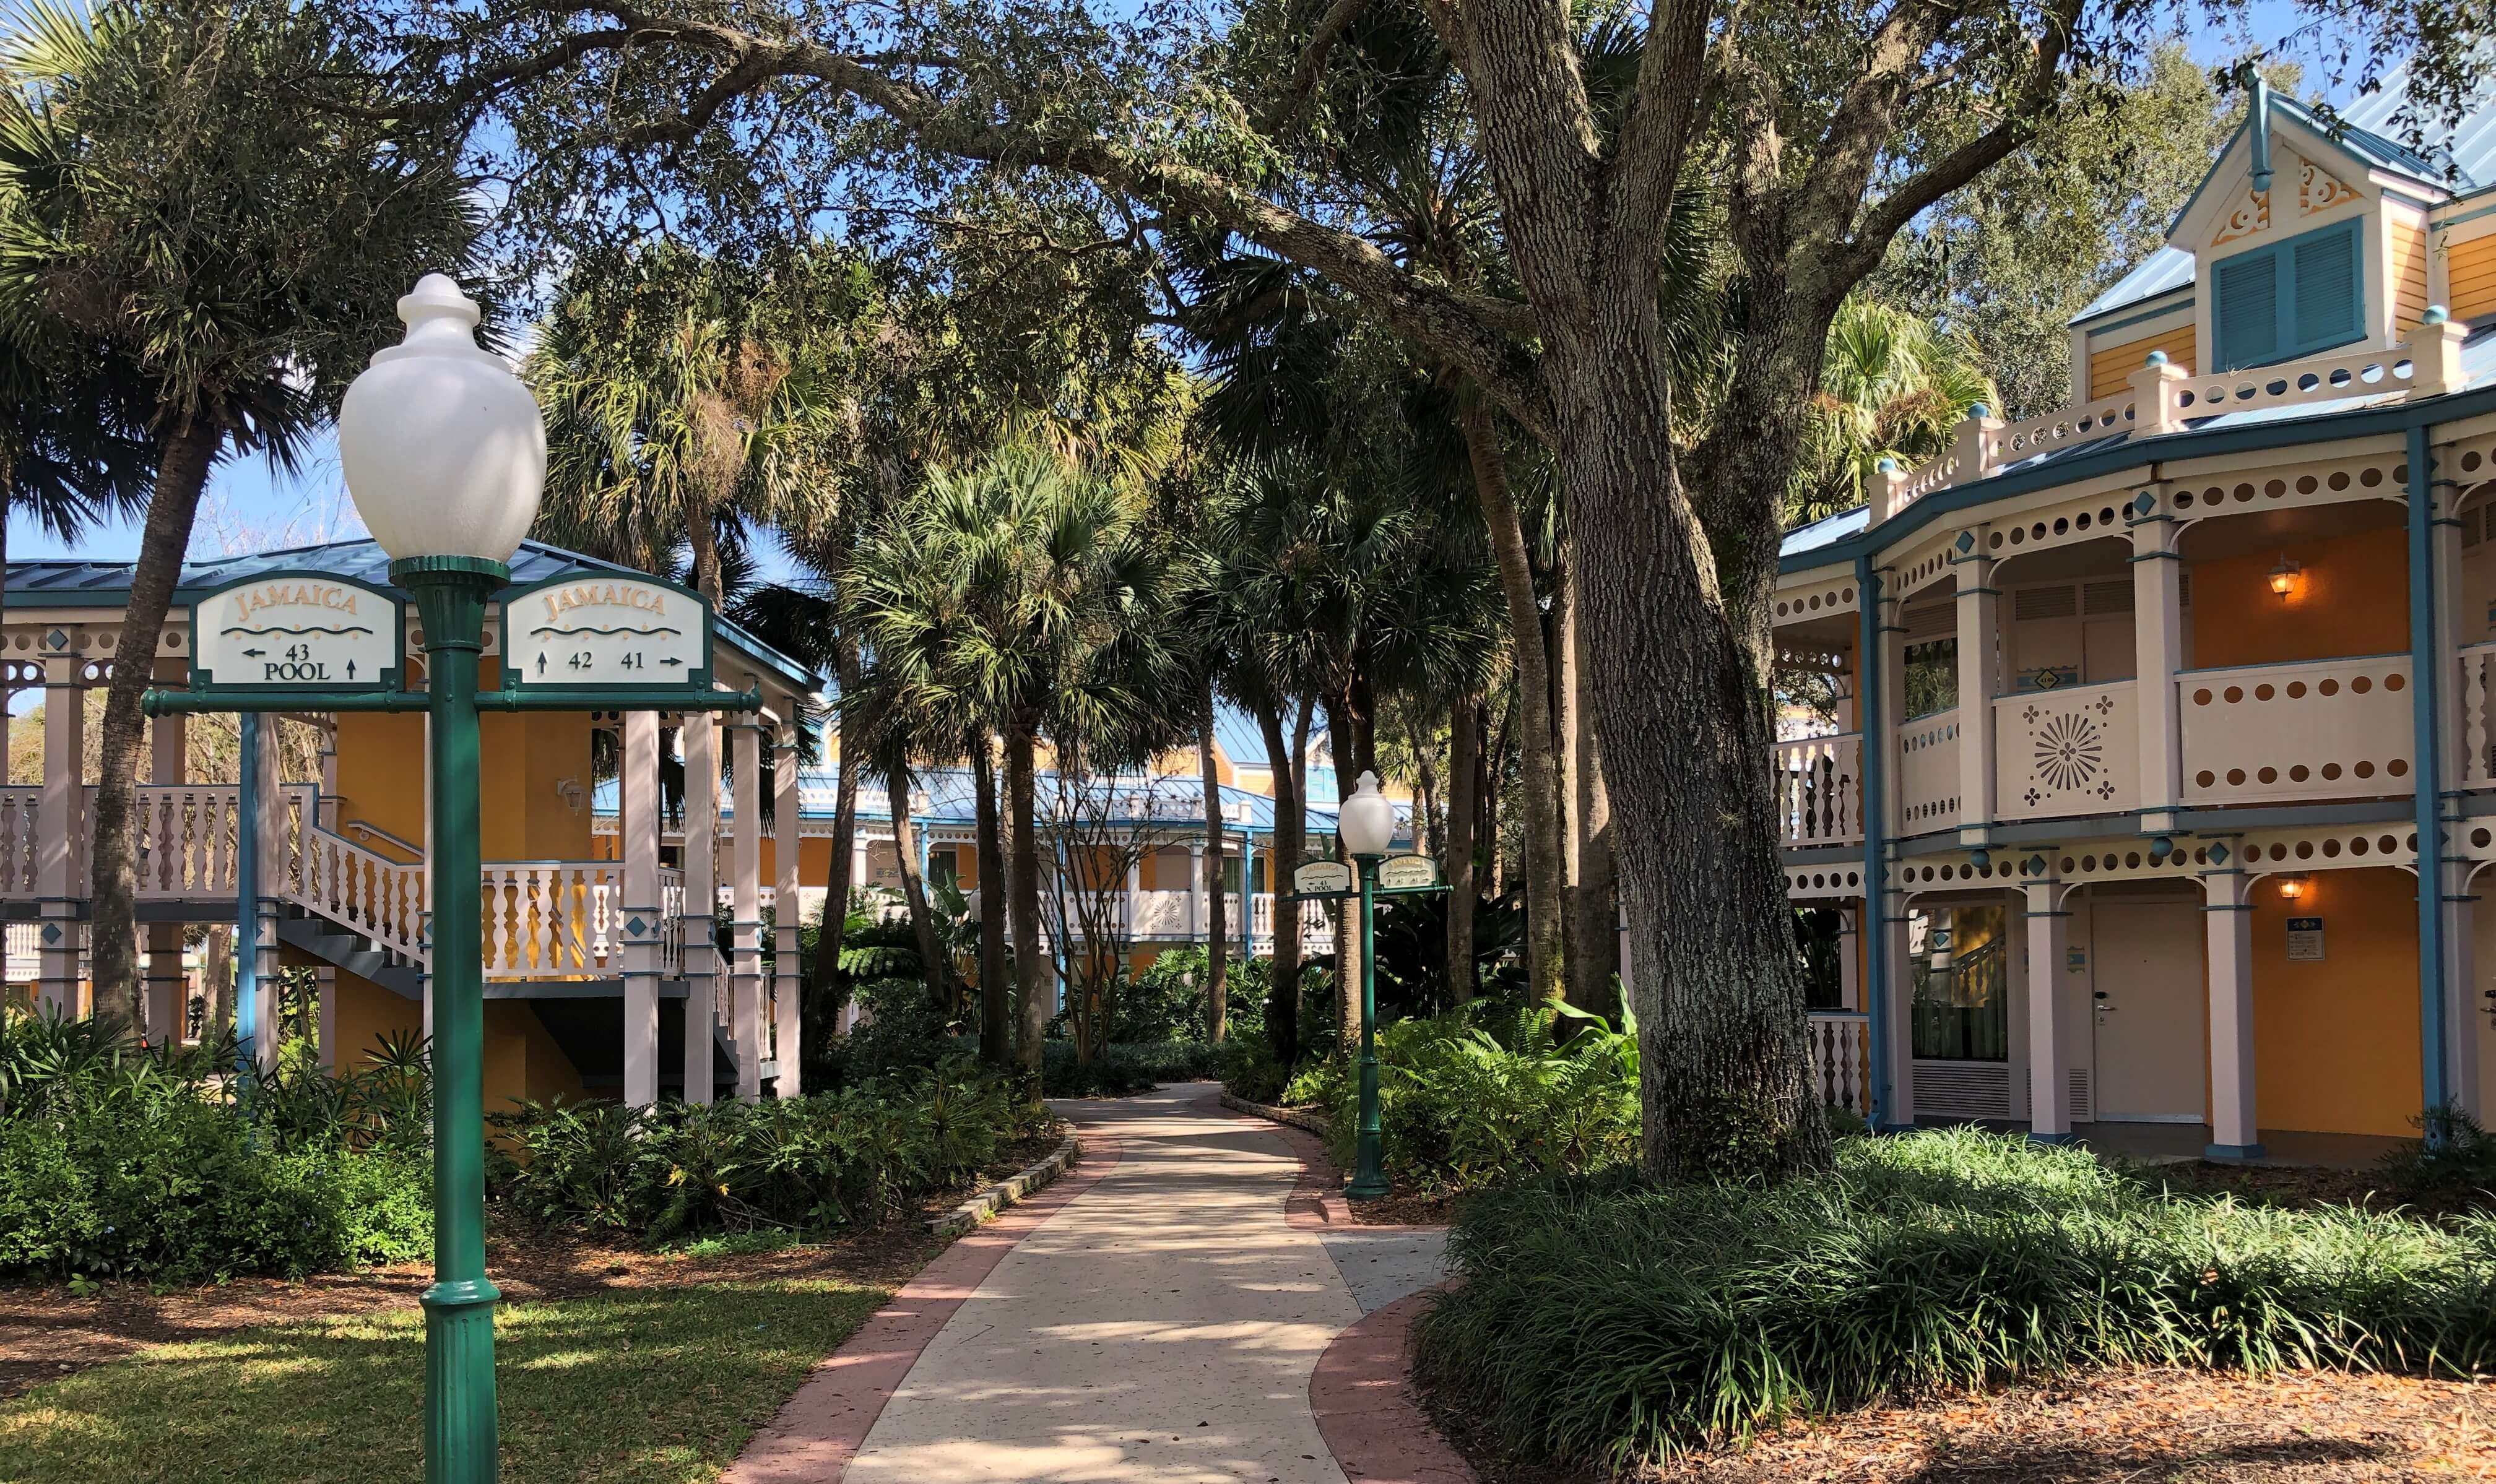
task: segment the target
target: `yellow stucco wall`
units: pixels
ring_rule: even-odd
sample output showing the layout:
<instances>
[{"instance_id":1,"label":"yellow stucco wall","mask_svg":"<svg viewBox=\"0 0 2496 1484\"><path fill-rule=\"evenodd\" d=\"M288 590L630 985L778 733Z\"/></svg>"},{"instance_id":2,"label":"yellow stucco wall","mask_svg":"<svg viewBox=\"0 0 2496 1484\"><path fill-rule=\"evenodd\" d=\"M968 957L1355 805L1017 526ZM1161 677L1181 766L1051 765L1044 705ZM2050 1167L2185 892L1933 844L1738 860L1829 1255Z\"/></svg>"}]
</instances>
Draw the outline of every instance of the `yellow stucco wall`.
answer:
<instances>
[{"instance_id":1,"label":"yellow stucco wall","mask_svg":"<svg viewBox=\"0 0 2496 1484\"><path fill-rule=\"evenodd\" d=\"M2395 867L2313 873L2304 896L2293 904L2281 900L2274 880L2256 888L2252 928L2258 1124L2264 1128L2415 1137L2412 1122L2421 1105L2415 880ZM2286 920L2291 915L2324 917L2326 958L2321 962L2289 962Z\"/></svg>"},{"instance_id":2,"label":"yellow stucco wall","mask_svg":"<svg viewBox=\"0 0 2496 1484\"><path fill-rule=\"evenodd\" d=\"M2396 220L2390 224L2390 262L2396 332L2404 333L2418 324L2428 303L2428 245L2424 228Z\"/></svg>"},{"instance_id":3,"label":"yellow stucco wall","mask_svg":"<svg viewBox=\"0 0 2496 1484\"><path fill-rule=\"evenodd\" d=\"M2210 561L2187 562L2192 583L2192 666L2199 668L2290 663L2306 660L2406 651L2408 644L2406 537L2395 511L2387 516L2392 523L2380 528ZM2269 592L2268 575L2283 555L2303 568L2301 587L2286 601Z\"/></svg>"},{"instance_id":4,"label":"yellow stucco wall","mask_svg":"<svg viewBox=\"0 0 2496 1484\"><path fill-rule=\"evenodd\" d=\"M422 1035L422 1005L372 983L361 976L342 971L335 975L335 1062L340 1073L362 1069L366 1056L384 1036L401 1034L412 1037Z\"/></svg>"},{"instance_id":5,"label":"yellow stucco wall","mask_svg":"<svg viewBox=\"0 0 2496 1484\"><path fill-rule=\"evenodd\" d=\"M481 847L487 861L591 858L591 816L585 800L592 783L590 754L591 718L585 712L489 714L481 718ZM424 832L424 723L419 715L350 714L338 717L337 768L341 821L364 819L406 840L421 842ZM580 785L584 804L573 810L557 786L567 779ZM499 686L499 665L490 658L482 664L481 689Z\"/></svg>"},{"instance_id":6,"label":"yellow stucco wall","mask_svg":"<svg viewBox=\"0 0 2496 1484\"><path fill-rule=\"evenodd\" d=\"M2165 351L2171 362L2190 371L2197 353L2197 328L2189 323L2153 336L2102 349L2092 348L2089 355L2087 397L2108 395L2127 387L2131 376L2144 366L2147 356L2154 351Z\"/></svg>"},{"instance_id":7,"label":"yellow stucco wall","mask_svg":"<svg viewBox=\"0 0 2496 1484\"><path fill-rule=\"evenodd\" d=\"M2496 235L2487 235L2450 246L2446 250L2449 313L2457 320L2474 321L2496 312Z\"/></svg>"}]
</instances>

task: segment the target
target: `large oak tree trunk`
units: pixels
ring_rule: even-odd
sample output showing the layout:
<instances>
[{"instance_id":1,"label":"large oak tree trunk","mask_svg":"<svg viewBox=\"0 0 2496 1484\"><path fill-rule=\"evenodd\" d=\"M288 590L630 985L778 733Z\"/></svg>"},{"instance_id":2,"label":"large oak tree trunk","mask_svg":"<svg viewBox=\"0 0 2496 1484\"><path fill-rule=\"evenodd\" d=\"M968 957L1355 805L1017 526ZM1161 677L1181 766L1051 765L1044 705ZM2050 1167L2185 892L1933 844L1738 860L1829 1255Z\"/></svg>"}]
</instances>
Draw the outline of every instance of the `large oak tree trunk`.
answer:
<instances>
[{"instance_id":1,"label":"large oak tree trunk","mask_svg":"<svg viewBox=\"0 0 2496 1484\"><path fill-rule=\"evenodd\" d=\"M906 769L896 766L887 773L887 790L894 831L897 861L915 940L922 966L922 975L932 1005L949 1007L951 1001L949 966L942 957L918 855L918 835L911 813L909 780Z\"/></svg>"},{"instance_id":2,"label":"large oak tree trunk","mask_svg":"<svg viewBox=\"0 0 2496 1484\"><path fill-rule=\"evenodd\" d=\"M1001 1067L1012 1063L1011 997L1007 977L1007 897L1004 853L990 733L983 727L974 733L970 758L975 793L976 863L981 929L980 969L980 1053L983 1061Z\"/></svg>"},{"instance_id":3,"label":"large oak tree trunk","mask_svg":"<svg viewBox=\"0 0 2496 1484\"><path fill-rule=\"evenodd\" d=\"M1451 717L1450 776L1446 850L1449 886L1446 951L1451 993L1458 1004L1470 1001L1478 991L1474 939L1475 907L1477 902L1476 862L1481 699L1470 695L1457 700Z\"/></svg>"},{"instance_id":4,"label":"large oak tree trunk","mask_svg":"<svg viewBox=\"0 0 2496 1484\"><path fill-rule=\"evenodd\" d=\"M1633 986L1641 1026L1644 1164L1668 1180L1721 1171L1776 1174L1825 1164L1829 1135L1810 1080L1801 982L1773 826L1768 772L1773 733L1765 596L1775 569L1775 525L1754 533L1730 591L1711 548L1681 490L1669 425L1663 336L1652 304L1632 299L1582 333L1555 338L1545 371L1561 424L1558 450L1576 515L1595 711L1639 970Z\"/></svg>"},{"instance_id":5,"label":"large oak tree trunk","mask_svg":"<svg viewBox=\"0 0 2496 1484\"><path fill-rule=\"evenodd\" d=\"M1207 877L1206 1016L1208 1040L1217 1046L1224 1040L1227 1027L1227 914L1222 865L1226 833L1222 811L1222 794L1215 773L1213 698L1209 683L1205 691L1198 748L1206 834L1205 873Z\"/></svg>"},{"instance_id":6,"label":"large oak tree trunk","mask_svg":"<svg viewBox=\"0 0 2496 1484\"><path fill-rule=\"evenodd\" d=\"M1492 412L1479 396L1466 397L1460 418L1477 492L1487 523L1509 622L1520 711L1521 825L1526 891L1526 955L1529 990L1535 997L1557 998L1563 996L1564 896L1561 800L1543 617L1529 561L1521 517L1510 486Z\"/></svg>"},{"instance_id":7,"label":"large oak tree trunk","mask_svg":"<svg viewBox=\"0 0 2496 1484\"><path fill-rule=\"evenodd\" d=\"M1268 872L1268 886L1273 898L1273 940L1266 1014L1269 1044L1277 1064L1288 1071L1299 1059L1298 1026L1301 945L1298 903L1286 900L1302 850L1305 815L1295 747L1286 741L1276 706L1263 703L1256 709L1274 783L1275 824ZM1304 740L1306 730L1306 703L1300 709L1298 735Z\"/></svg>"},{"instance_id":8,"label":"large oak tree trunk","mask_svg":"<svg viewBox=\"0 0 2496 1484\"><path fill-rule=\"evenodd\" d=\"M1008 888L1016 982L1020 998L1017 1058L1037 1093L1046 1029L1052 1010L1048 986L1049 959L1041 946L1040 879L1036 845L1034 734L1027 719L1011 719L1005 734L1006 802L1011 833L1008 854Z\"/></svg>"},{"instance_id":9,"label":"large oak tree trunk","mask_svg":"<svg viewBox=\"0 0 2496 1484\"><path fill-rule=\"evenodd\" d=\"M145 720L141 705L206 479L222 443L222 430L195 417L175 431L164 446L118 640L99 730L99 762L93 822L91 974L97 1005L135 1026L140 1023L140 1005L133 854L133 814Z\"/></svg>"}]
</instances>

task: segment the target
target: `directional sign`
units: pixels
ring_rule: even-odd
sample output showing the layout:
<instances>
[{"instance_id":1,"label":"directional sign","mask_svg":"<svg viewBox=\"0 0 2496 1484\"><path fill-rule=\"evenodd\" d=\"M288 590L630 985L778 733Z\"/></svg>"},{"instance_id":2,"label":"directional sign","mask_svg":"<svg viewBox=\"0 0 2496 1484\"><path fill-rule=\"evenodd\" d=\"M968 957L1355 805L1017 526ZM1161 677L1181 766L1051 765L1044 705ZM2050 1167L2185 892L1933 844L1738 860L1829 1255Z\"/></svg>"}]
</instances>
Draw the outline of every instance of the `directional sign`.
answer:
<instances>
[{"instance_id":1,"label":"directional sign","mask_svg":"<svg viewBox=\"0 0 2496 1484\"><path fill-rule=\"evenodd\" d=\"M1355 889L1351 868L1346 862L1320 860L1301 865L1294 875L1294 894L1304 897L1346 893Z\"/></svg>"},{"instance_id":2,"label":"directional sign","mask_svg":"<svg viewBox=\"0 0 2496 1484\"><path fill-rule=\"evenodd\" d=\"M678 685L704 690L709 689L712 614L700 594L648 577L603 572L574 573L512 591L503 601L504 683L514 690L585 690Z\"/></svg>"},{"instance_id":3,"label":"directional sign","mask_svg":"<svg viewBox=\"0 0 2496 1484\"><path fill-rule=\"evenodd\" d=\"M1380 864L1377 883L1382 890L1425 889L1439 885L1439 870L1436 861L1429 856L1418 854L1402 854L1388 857Z\"/></svg>"},{"instance_id":4,"label":"directional sign","mask_svg":"<svg viewBox=\"0 0 2496 1484\"><path fill-rule=\"evenodd\" d=\"M225 584L199 597L191 604L193 639L191 685L194 690L399 690L405 654L402 604L386 590L332 573L309 570L269 572Z\"/></svg>"}]
</instances>

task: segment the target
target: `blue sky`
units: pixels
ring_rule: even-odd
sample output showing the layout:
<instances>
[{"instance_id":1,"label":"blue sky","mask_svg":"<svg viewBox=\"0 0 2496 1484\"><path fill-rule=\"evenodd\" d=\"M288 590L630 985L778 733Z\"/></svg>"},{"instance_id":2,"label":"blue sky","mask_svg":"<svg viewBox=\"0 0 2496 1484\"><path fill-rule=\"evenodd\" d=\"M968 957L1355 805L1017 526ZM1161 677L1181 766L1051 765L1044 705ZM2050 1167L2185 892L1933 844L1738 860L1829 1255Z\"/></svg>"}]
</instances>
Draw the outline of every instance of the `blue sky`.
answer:
<instances>
[{"instance_id":1,"label":"blue sky","mask_svg":"<svg viewBox=\"0 0 2496 1484\"><path fill-rule=\"evenodd\" d=\"M299 470L289 476L257 459L231 460L215 471L203 501L193 550L212 554L358 538L364 534L340 475L333 435L324 432L309 441ZM10 555L20 558L77 555L105 560L134 560L139 546L140 526L136 520L117 520L88 532L73 549L29 523L12 518L8 535ZM2255 0L2248 10L2246 30L2264 41L2280 37L2297 22L2293 0ZM2219 61L2236 51L2236 37L2200 24L2200 7L2192 5L2194 50L2203 61ZM758 548L770 574L777 575L784 560L773 545L763 543ZM2320 85L2321 72L2308 54L2308 87Z\"/></svg>"}]
</instances>

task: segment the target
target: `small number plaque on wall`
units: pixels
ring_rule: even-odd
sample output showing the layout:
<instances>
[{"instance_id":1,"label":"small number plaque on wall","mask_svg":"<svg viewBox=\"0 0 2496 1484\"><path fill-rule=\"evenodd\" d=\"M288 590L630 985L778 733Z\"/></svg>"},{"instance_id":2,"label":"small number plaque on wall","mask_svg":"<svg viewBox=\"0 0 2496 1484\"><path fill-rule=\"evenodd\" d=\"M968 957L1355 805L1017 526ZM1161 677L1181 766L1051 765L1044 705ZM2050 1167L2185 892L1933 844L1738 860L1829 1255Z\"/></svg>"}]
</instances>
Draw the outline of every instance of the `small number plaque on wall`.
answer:
<instances>
[{"instance_id":1,"label":"small number plaque on wall","mask_svg":"<svg viewBox=\"0 0 2496 1484\"><path fill-rule=\"evenodd\" d=\"M2320 916L2301 916L2288 918L2287 944L2287 959L2292 962L2319 962L2324 960L2324 919Z\"/></svg>"}]
</instances>

